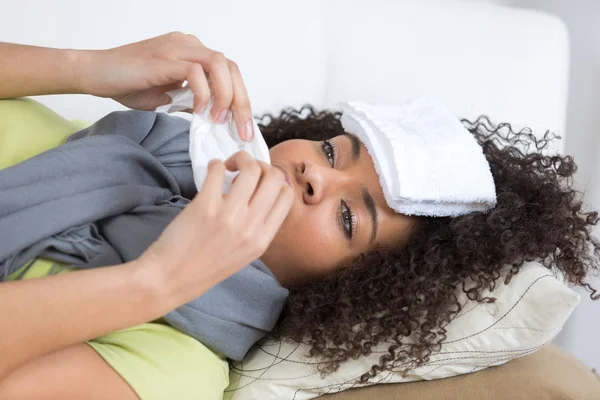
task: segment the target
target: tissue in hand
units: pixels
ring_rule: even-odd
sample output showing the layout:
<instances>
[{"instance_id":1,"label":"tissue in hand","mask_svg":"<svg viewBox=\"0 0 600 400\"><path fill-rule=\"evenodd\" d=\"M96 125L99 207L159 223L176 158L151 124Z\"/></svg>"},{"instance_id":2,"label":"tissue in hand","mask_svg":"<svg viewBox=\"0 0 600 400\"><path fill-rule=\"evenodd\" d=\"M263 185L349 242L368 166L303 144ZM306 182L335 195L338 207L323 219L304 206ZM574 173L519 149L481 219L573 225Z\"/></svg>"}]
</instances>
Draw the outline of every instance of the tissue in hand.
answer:
<instances>
[{"instance_id":1,"label":"tissue in hand","mask_svg":"<svg viewBox=\"0 0 600 400\"><path fill-rule=\"evenodd\" d=\"M195 185L200 190L207 174L207 167L210 159L218 159L224 161L235 153L241 150L245 151L258 160L270 164L270 159L268 147L255 121L253 119L254 137L250 142L243 141L239 136L231 111L228 112L224 123L219 124L212 121L210 114L212 99L201 114L192 113L190 129L190 145L189 149ZM188 87L166 92L172 99L171 103L157 108L155 112L170 112L181 111L193 108L193 93ZM223 193L228 192L234 179L238 172L226 171L223 188Z\"/></svg>"}]
</instances>

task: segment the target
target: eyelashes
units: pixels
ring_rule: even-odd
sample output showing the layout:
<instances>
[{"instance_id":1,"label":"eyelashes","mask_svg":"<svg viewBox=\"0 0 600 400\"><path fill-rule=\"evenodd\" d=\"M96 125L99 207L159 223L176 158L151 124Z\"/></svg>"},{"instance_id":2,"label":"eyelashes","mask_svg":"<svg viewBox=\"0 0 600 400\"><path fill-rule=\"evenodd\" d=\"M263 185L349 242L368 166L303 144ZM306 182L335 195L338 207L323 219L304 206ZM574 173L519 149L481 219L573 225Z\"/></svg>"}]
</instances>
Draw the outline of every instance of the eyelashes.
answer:
<instances>
[{"instance_id":1,"label":"eyelashes","mask_svg":"<svg viewBox=\"0 0 600 400\"><path fill-rule=\"evenodd\" d=\"M334 145L330 140L324 140L321 146L322 150L330 165L333 169L335 167L336 151L335 143Z\"/></svg>"},{"instance_id":2,"label":"eyelashes","mask_svg":"<svg viewBox=\"0 0 600 400\"><path fill-rule=\"evenodd\" d=\"M345 236L349 241L354 237L354 228L356 224L356 215L353 209L342 199L340 202L340 209L338 219L340 225ZM322 152L332 168L335 168L336 164L336 147L334 143L329 140L324 140L321 145Z\"/></svg>"},{"instance_id":3,"label":"eyelashes","mask_svg":"<svg viewBox=\"0 0 600 400\"><path fill-rule=\"evenodd\" d=\"M341 200L340 217L340 222L344 231L344 233L348 240L352 239L354 235L355 217L355 213L352 208L347 205L343 200Z\"/></svg>"}]
</instances>

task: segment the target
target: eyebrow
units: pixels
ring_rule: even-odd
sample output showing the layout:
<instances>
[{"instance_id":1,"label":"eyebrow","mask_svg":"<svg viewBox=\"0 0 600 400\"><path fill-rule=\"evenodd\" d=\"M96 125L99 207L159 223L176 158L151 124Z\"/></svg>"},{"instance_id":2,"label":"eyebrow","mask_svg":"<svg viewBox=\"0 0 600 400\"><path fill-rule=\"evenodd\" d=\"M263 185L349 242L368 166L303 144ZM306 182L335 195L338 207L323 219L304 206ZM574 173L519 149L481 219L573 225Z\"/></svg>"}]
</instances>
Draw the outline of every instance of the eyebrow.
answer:
<instances>
[{"instance_id":1,"label":"eyebrow","mask_svg":"<svg viewBox=\"0 0 600 400\"><path fill-rule=\"evenodd\" d=\"M362 195L364 204L370 215L372 224L372 229L371 233L370 242L372 244L376 238L378 225L378 214L375 203L374 199L365 185L361 185L362 189ZM352 149L352 160L354 164L358 163L359 158L360 156L361 148L359 139L355 135L348 133L343 134L350 140Z\"/></svg>"},{"instance_id":2,"label":"eyebrow","mask_svg":"<svg viewBox=\"0 0 600 400\"><path fill-rule=\"evenodd\" d=\"M372 227L370 242L372 244L376 237L378 225L378 214L376 209L375 202L373 198L367 188L364 185L362 188L363 200L366 207L371 217Z\"/></svg>"},{"instance_id":3,"label":"eyebrow","mask_svg":"<svg viewBox=\"0 0 600 400\"><path fill-rule=\"evenodd\" d=\"M360 149L361 149L359 140L355 135L348 133L344 133L344 136L348 137L350 139L352 147L352 159L354 163L358 162L358 160L360 156Z\"/></svg>"}]
</instances>

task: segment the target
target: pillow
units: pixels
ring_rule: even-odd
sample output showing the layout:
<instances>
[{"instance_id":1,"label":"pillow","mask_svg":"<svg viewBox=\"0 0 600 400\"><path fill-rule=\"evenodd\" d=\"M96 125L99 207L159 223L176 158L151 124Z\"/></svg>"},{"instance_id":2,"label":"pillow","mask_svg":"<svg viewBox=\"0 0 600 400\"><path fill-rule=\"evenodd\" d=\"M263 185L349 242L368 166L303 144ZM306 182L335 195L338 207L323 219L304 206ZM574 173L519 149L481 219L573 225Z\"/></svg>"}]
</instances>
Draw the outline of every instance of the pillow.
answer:
<instances>
[{"instance_id":1,"label":"pillow","mask_svg":"<svg viewBox=\"0 0 600 400\"><path fill-rule=\"evenodd\" d=\"M420 400L479 400L483 399L506 400L588 400L600 398L600 378L592 373L589 368L552 343L534 354L513 360L505 365L470 374L429 382L424 381L401 384L377 385L325 396L318 398L324 400L397 400L401 399Z\"/></svg>"},{"instance_id":2,"label":"pillow","mask_svg":"<svg viewBox=\"0 0 600 400\"><path fill-rule=\"evenodd\" d=\"M559 332L579 300L579 295L564 284L559 276L539 263L530 261L524 265L519 273L513 277L509 285L499 284L493 292L483 292L497 298L495 303L478 303L467 299L463 292L458 296L464 308L447 327L447 337L439 352L432 355L428 363L410 372L403 378L400 373L385 371L370 380L368 384L403 382L439 379L478 371L488 367L502 364L512 359L533 353L549 343ZM313 398L323 394L338 392L363 385L355 384L355 380L377 363L388 345L374 347L372 355L346 362L334 373L322 379L314 367L315 360L307 356L309 347L303 344L289 343L282 341L265 340L252 348L242 362L233 363L230 369L230 384L224 395L225 400L265 399L300 400Z\"/></svg>"},{"instance_id":3,"label":"pillow","mask_svg":"<svg viewBox=\"0 0 600 400\"><path fill-rule=\"evenodd\" d=\"M0 170L23 161L31 157L49 149L65 141L68 136L88 125L82 122L68 121L40 103L31 99L21 98L19 99L0 100L0 141Z\"/></svg>"}]
</instances>

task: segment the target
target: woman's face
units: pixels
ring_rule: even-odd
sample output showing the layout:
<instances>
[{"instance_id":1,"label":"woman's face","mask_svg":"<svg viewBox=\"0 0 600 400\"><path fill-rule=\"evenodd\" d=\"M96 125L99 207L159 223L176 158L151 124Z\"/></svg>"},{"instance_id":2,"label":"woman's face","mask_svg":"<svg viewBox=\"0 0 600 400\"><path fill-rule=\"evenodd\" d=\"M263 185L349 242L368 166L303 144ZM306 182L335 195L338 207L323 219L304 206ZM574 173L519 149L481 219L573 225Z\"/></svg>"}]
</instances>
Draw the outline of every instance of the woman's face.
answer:
<instances>
[{"instance_id":1,"label":"woman's face","mask_svg":"<svg viewBox=\"0 0 600 400\"><path fill-rule=\"evenodd\" d=\"M363 144L353 135L340 135L328 141L320 142L301 140L284 141L270 149L271 163L286 170L292 183L295 197L289 213L266 252L261 259L275 275L283 286L287 286L317 278L336 268L349 264L359 255L373 250L378 246L401 246L406 242L416 219L395 212L387 206L372 160Z\"/></svg>"}]
</instances>

